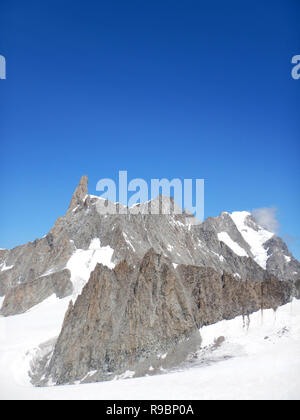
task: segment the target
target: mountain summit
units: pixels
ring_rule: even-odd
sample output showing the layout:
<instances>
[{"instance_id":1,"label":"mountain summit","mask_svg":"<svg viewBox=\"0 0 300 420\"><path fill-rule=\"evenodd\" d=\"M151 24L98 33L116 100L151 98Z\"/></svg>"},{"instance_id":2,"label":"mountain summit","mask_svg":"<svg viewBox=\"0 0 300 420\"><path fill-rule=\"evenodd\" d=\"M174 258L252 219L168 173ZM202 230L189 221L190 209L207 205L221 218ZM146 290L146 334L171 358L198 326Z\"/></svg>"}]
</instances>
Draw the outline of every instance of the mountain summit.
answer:
<instances>
[{"instance_id":1,"label":"mountain summit","mask_svg":"<svg viewBox=\"0 0 300 420\"><path fill-rule=\"evenodd\" d=\"M76 189L72 197L72 199L69 207L69 211L74 209L81 204L84 199L88 194L88 177L86 176L82 176L82 177L79 184Z\"/></svg>"},{"instance_id":2,"label":"mountain summit","mask_svg":"<svg viewBox=\"0 0 300 420\"><path fill-rule=\"evenodd\" d=\"M201 224L184 214L144 214L143 207L152 203L138 205L140 214L128 214L100 215L97 210L98 197L88 195L88 178L84 175L73 195L67 214L59 219L45 237L10 250L0 250L0 276L1 316L8 316L23 313L53 295L61 299L69 296L72 301L66 314L61 333L45 357L37 362L33 377L36 384L85 382L109 379L130 370L137 376L149 373L150 368L157 371L180 364L200 344L199 327L224 319L230 319L238 315L246 316L261 308L274 308L287 302L294 296L299 296L300 263L292 256L283 240L259 225L249 212L222 213L219 217L205 219ZM159 197L163 205L168 198Z\"/></svg>"}]
</instances>

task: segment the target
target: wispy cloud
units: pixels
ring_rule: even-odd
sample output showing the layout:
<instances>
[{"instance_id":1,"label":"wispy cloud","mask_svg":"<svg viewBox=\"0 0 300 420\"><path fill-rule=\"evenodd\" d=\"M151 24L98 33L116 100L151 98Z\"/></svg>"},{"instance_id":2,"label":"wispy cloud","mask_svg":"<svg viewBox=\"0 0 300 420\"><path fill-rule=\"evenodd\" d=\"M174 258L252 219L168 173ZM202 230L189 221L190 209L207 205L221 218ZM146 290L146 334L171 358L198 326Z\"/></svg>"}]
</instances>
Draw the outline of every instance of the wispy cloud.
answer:
<instances>
[{"instance_id":1,"label":"wispy cloud","mask_svg":"<svg viewBox=\"0 0 300 420\"><path fill-rule=\"evenodd\" d=\"M298 236L296 236L288 234L283 233L282 236L281 234L283 240L288 244L291 245L298 241L299 241L300 237Z\"/></svg>"},{"instance_id":2,"label":"wispy cloud","mask_svg":"<svg viewBox=\"0 0 300 420\"><path fill-rule=\"evenodd\" d=\"M274 233L277 233L279 229L279 223L277 219L277 211L276 207L265 207L267 208L263 208L253 209L252 214L259 225L270 231Z\"/></svg>"}]
</instances>

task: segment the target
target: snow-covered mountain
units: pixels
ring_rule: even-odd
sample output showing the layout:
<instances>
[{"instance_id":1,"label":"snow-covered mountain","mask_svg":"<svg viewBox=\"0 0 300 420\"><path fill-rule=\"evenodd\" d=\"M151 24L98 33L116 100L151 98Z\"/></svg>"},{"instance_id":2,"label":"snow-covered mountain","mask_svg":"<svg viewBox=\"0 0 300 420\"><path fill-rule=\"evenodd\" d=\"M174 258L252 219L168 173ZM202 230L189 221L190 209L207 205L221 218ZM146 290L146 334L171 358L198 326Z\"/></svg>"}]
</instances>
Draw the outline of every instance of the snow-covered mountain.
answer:
<instances>
[{"instance_id":1,"label":"snow-covered mountain","mask_svg":"<svg viewBox=\"0 0 300 420\"><path fill-rule=\"evenodd\" d=\"M67 296L77 297L98 262L112 268L123 260L135 265L151 248L167 257L175 264L186 264L213 268L220 273L225 271L245 280L261 280L266 276L265 269L281 280L294 281L300 277L300 264L292 255L282 240L258 225L252 215L246 212L223 213L215 218L209 218L201 224L185 214L159 215L143 214L142 206L149 206L150 203L139 206L141 214L100 216L97 210L97 197L88 195L88 177L83 177L72 198L70 206L65 216L58 219L53 227L45 237L10 250L0 250L0 296L4 300L1 312L5 316L20 313L41 302L54 293L60 298ZM170 199L165 197L159 197L163 204Z\"/></svg>"},{"instance_id":2,"label":"snow-covered mountain","mask_svg":"<svg viewBox=\"0 0 300 420\"><path fill-rule=\"evenodd\" d=\"M258 225L253 216L247 212L222 213L219 217L207 219L201 224L187 214L155 215L145 214L154 202L136 206L130 214L100 215L96 208L100 198L88 195L88 177L82 177L65 216L59 218L46 237L10 250L0 250L0 326L10 324L10 319L24 319L35 325L34 316L38 316L39 308L57 307L55 326L46 331L48 320L43 318L37 321L45 330L33 341L13 338L12 352L32 351L32 346L42 345L30 357L33 382L39 384L86 382L110 379L130 370L136 376L161 372L179 365L202 345L198 332L203 326L241 315L247 317L259 309L274 308L287 303L295 296L299 298L300 263L294 258L283 241L273 233ZM156 205L169 205L171 199L159 196Z\"/></svg>"}]
</instances>

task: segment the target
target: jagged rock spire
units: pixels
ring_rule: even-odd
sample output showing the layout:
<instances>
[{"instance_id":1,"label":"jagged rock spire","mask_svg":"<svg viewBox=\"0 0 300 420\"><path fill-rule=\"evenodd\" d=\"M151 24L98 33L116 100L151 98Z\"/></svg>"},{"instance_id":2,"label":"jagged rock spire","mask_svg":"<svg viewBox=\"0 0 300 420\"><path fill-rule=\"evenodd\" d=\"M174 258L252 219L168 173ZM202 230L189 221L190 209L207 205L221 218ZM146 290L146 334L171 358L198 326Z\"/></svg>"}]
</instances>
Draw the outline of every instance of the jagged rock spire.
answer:
<instances>
[{"instance_id":1,"label":"jagged rock spire","mask_svg":"<svg viewBox=\"0 0 300 420\"><path fill-rule=\"evenodd\" d=\"M76 206L80 205L85 197L88 193L88 176L84 175L81 179L79 184L76 189L72 197L72 198L68 211L73 210Z\"/></svg>"}]
</instances>

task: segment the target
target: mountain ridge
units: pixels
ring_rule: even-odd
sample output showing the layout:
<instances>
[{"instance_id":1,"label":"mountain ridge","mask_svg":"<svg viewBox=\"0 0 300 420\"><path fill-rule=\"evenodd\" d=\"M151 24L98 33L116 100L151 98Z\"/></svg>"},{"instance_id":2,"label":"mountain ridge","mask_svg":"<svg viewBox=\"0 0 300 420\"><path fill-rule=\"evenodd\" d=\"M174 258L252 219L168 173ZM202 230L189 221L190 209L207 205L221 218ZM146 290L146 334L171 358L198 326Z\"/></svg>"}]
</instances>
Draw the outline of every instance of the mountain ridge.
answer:
<instances>
[{"instance_id":1,"label":"mountain ridge","mask_svg":"<svg viewBox=\"0 0 300 420\"><path fill-rule=\"evenodd\" d=\"M77 290L73 298L81 291L79 284L85 285L97 262L115 265L124 260L133 265L151 248L171 259L173 263L213 267L218 272L225 271L243 279L256 279L262 281L266 275L264 266L257 261L250 244L245 238L243 230L246 229L252 238L255 232L266 234L266 230L258 226L251 214L247 212L236 212L231 215L225 211L215 218L208 218L201 224L193 218L186 217L186 213L166 215L137 214L121 215L99 215L97 208L98 197L88 195L88 177L83 176L72 197L69 208L64 216L57 219L53 227L45 237L9 250L0 250L0 296L5 297L0 313L6 316L24 312L55 292L59 296L72 295L76 286ZM292 255L283 241L269 231L266 243L258 245L259 256L266 259L266 269L281 280L295 282L300 275L300 264ZM73 273L81 264L90 266L81 277ZM142 212L144 207L152 204L151 202L135 206ZM53 284L58 282L61 275L61 283L59 293ZM27 296L29 288L35 296L32 300ZM161 196L162 206L169 199ZM238 214L240 221L240 227L234 220ZM236 255L239 248L244 251L244 255ZM50 276L48 284L42 279L46 276ZM104 256L111 253L111 262ZM14 296L18 295L18 303Z\"/></svg>"},{"instance_id":2,"label":"mountain ridge","mask_svg":"<svg viewBox=\"0 0 300 420\"><path fill-rule=\"evenodd\" d=\"M39 345L41 350L31 361L31 378L34 385L42 386L110 380L116 377L158 374L177 367L195 354L201 346L200 327L242 315L247 322L250 314L261 309L276 308L300 296L300 263L292 256L283 240L257 224L253 216L247 212L222 213L201 223L186 212L178 213L171 198L160 196L155 200L134 206L128 213L122 204L117 204L118 209L127 214L101 214L96 206L104 200L88 194L88 178L83 176L73 195L66 215L57 219L53 227L45 237L10 250L0 250L0 315L6 317L24 313L55 295L57 299L70 299L59 336ZM161 214L148 214L153 205ZM174 209L170 214L162 214L164 209Z\"/></svg>"},{"instance_id":3,"label":"mountain ridge","mask_svg":"<svg viewBox=\"0 0 300 420\"><path fill-rule=\"evenodd\" d=\"M131 371L133 377L157 374L178 366L199 349L201 343L200 328L224 320L232 319L242 314L247 319L250 314L260 309L276 308L290 301L292 294L292 284L280 281L271 275L262 281L243 281L227 273L219 274L213 268L184 265L173 266L170 260L150 249L136 267L128 265L126 261L122 261L113 270L98 264L74 304L70 303L60 334L53 349L42 362L47 367L41 370L38 365L33 370L41 373L34 375L34 383L41 386L49 384L84 383L108 380Z\"/></svg>"}]
</instances>

